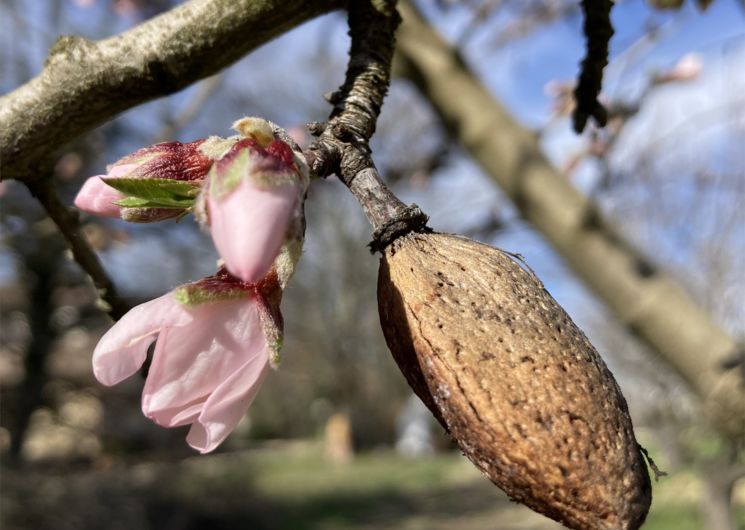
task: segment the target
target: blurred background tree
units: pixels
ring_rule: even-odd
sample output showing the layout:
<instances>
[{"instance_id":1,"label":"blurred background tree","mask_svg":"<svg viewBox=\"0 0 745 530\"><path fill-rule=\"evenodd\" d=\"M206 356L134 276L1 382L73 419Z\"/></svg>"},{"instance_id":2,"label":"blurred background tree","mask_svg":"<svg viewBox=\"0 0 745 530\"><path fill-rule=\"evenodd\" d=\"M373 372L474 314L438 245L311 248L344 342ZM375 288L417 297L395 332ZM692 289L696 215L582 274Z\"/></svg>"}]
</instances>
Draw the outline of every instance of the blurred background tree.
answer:
<instances>
[{"instance_id":1,"label":"blurred background tree","mask_svg":"<svg viewBox=\"0 0 745 530\"><path fill-rule=\"evenodd\" d=\"M731 529L745 523L743 441L713 422L695 375L675 365L675 352L666 354L644 332L645 321L622 311L637 306L604 281L603 258L618 254L584 255L579 230L561 241L542 228L536 202L503 183L524 181L536 165L563 190L571 190L622 241L617 247L639 258L640 274L675 281L727 345L741 343L745 334L745 178L745 89L745 8L734 0L718 0L705 10L686 4L665 12L637 0L619 2L614 11L615 35L603 95L612 119L604 130L591 127L580 137L570 131L571 91L584 48L578 4L564 0L430 2L404 3L397 72L371 147L381 173L405 200L423 205L437 230L458 232L524 255L550 290L599 348L625 391L638 431L671 476L659 483L648 527ZM281 370L272 373L247 417L217 455L191 460L180 430L158 429L139 414L140 379L108 390L95 383L90 372L90 352L109 324L86 277L71 260L54 226L25 187L9 179L0 183L3 240L0 249L1 328L0 381L2 385L3 517L9 528L185 528L254 526L258 528L496 528L553 528L547 520L511 506L452 454L406 464L385 450L396 442L396 419L411 394L382 341L375 304L375 260L365 248L370 231L358 207L340 183L329 180L313 184L307 204L308 234L305 254L283 305L287 332ZM325 119L329 106L319 97L342 81L348 46L344 13L322 16L268 44L219 73L177 93L136 107L66 146L54 166L54 181L67 205L85 178L138 147L169 139L185 141L225 132L236 117L259 114L301 134L304 122ZM128 304L133 305L212 272L218 255L192 221L143 226L84 217L84 232ZM4 0L0 5L0 89L6 94L36 75L57 36L72 34L95 40L115 34L180 4L174 1L94 0L31 2ZM742 350L700 351L700 366L722 365L704 384L729 388L731 408L719 412L734 424L745 422L742 372ZM328 419L339 414L348 420L354 449L364 453L342 469L323 462L311 441L321 439ZM455 72L476 91L465 95L444 90ZM573 201L553 194L556 216L572 215ZM457 68L442 77L438 52Z\"/></svg>"}]
</instances>

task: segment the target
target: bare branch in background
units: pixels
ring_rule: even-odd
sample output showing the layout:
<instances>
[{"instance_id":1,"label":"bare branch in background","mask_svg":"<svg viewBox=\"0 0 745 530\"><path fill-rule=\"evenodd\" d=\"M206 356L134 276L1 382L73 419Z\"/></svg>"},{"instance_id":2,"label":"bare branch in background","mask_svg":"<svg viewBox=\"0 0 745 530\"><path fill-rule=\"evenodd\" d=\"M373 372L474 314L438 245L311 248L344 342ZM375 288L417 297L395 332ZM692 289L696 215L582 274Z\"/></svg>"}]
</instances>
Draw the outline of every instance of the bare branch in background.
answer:
<instances>
[{"instance_id":1,"label":"bare branch in background","mask_svg":"<svg viewBox=\"0 0 745 530\"><path fill-rule=\"evenodd\" d=\"M584 32L586 39L586 55L582 62L580 75L574 92L576 103L573 115L573 125L575 132L581 133L584 129L588 119L592 117L598 125L605 126L607 119L607 111L598 100L599 95L602 87L603 71L608 62L608 47L610 39L614 32L609 15L614 3L610 0L601 0L597 1L583 0L581 3L584 15Z\"/></svg>"},{"instance_id":2,"label":"bare branch in background","mask_svg":"<svg viewBox=\"0 0 745 530\"><path fill-rule=\"evenodd\" d=\"M499 48L511 43L518 39L525 38L537 30L545 26L574 14L580 9L575 1L561 1L554 1L542 2L536 5L528 4L528 9L521 10L515 18L515 20L506 25L489 43L493 46ZM520 3L520 8L524 5Z\"/></svg>"},{"instance_id":3,"label":"bare branch in background","mask_svg":"<svg viewBox=\"0 0 745 530\"><path fill-rule=\"evenodd\" d=\"M218 74L203 81L194 97L180 113L165 120L165 124L161 131L155 136L155 140L151 143L156 143L171 140L175 137L179 130L183 129L197 117L210 98L217 90L220 86L222 82L222 76Z\"/></svg>"},{"instance_id":4,"label":"bare branch in background","mask_svg":"<svg viewBox=\"0 0 745 530\"><path fill-rule=\"evenodd\" d=\"M502 0L486 0L479 5L472 7L474 13L469 23L462 31L456 41L456 47L461 48L466 44L484 22L498 9L502 6Z\"/></svg>"}]
</instances>

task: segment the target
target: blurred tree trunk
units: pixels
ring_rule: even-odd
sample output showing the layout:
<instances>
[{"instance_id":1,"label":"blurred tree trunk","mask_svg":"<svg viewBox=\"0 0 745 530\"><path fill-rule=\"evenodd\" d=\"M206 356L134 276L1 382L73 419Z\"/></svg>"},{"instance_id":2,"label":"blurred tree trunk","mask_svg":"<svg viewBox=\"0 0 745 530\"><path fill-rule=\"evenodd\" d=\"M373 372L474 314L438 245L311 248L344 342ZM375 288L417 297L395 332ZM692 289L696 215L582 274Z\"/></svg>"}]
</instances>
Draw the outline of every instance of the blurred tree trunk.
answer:
<instances>
[{"instance_id":1,"label":"blurred tree trunk","mask_svg":"<svg viewBox=\"0 0 745 530\"><path fill-rule=\"evenodd\" d=\"M745 475L745 469L734 460L737 456L732 454L732 458L724 458L706 463L702 466L700 472L703 482L703 494L700 500L700 512L703 516L704 527L713 530L739 530L732 504L733 493L736 482Z\"/></svg>"},{"instance_id":2,"label":"blurred tree trunk","mask_svg":"<svg viewBox=\"0 0 745 530\"><path fill-rule=\"evenodd\" d=\"M639 255L604 219L591 200L576 190L545 158L534 135L514 121L469 69L457 52L433 30L408 2L401 2L400 7L404 20L398 34L398 56L403 73L417 85L442 120L450 135L462 145L511 199L526 219L543 234L579 277L610 307L629 330L650 345L699 395L705 407L705 414L721 432L733 438L742 437L745 432L745 395L739 370L724 371L723 364L738 352L737 343L670 278Z\"/></svg>"},{"instance_id":3,"label":"blurred tree trunk","mask_svg":"<svg viewBox=\"0 0 745 530\"><path fill-rule=\"evenodd\" d=\"M714 530L737 530L731 503L733 483L723 484L715 477L704 475L704 494L701 500L701 511L705 519L703 527Z\"/></svg>"},{"instance_id":4,"label":"blurred tree trunk","mask_svg":"<svg viewBox=\"0 0 745 530\"><path fill-rule=\"evenodd\" d=\"M54 275L64 248L59 237L55 232L47 230L46 234L37 236L33 250L25 256L27 275L26 282L29 286L28 303L28 316L31 336L24 359L24 379L20 386L13 391L17 398L9 426L11 434L10 456L14 460L20 460L22 450L32 415L35 410L45 404L44 387L48 380L46 369L46 362L51 345L56 337L56 331L49 325L53 309L52 296L54 288Z\"/></svg>"}]
</instances>

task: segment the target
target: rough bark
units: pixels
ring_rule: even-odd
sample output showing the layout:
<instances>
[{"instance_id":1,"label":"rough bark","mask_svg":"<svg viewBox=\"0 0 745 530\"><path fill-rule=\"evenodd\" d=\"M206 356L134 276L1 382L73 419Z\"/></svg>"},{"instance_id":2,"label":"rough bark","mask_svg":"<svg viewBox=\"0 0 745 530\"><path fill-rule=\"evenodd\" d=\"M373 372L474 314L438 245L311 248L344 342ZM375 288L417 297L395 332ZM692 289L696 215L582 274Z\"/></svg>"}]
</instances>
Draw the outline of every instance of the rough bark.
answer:
<instances>
[{"instance_id":1,"label":"rough bark","mask_svg":"<svg viewBox=\"0 0 745 530\"><path fill-rule=\"evenodd\" d=\"M390 84L391 66L394 50L394 35L401 19L396 9L396 0L358 0L349 5L349 33L351 40L348 65L343 86L326 98L334 105L328 122L311 124L311 132L319 138L309 147L307 155L313 175L321 178L335 173L358 200L374 229L374 239L370 246L373 251L380 250L401 234L423 228L429 218L415 205L407 206L394 195L381 180L371 157L369 141L375 131L379 114Z\"/></svg>"},{"instance_id":2,"label":"rough bark","mask_svg":"<svg viewBox=\"0 0 745 530\"><path fill-rule=\"evenodd\" d=\"M742 379L737 370L724 371L721 366L738 351L738 346L686 292L662 271L649 263L604 219L591 200L579 192L553 168L542 153L535 137L512 119L468 68L455 50L440 37L406 1L399 6L404 20L398 34L398 50L405 72L427 97L454 139L460 142L489 175L514 202L524 217L546 238L577 274L632 332L642 339L688 382L702 399L706 415L723 433L739 438L745 434L745 393Z\"/></svg>"},{"instance_id":3,"label":"rough bark","mask_svg":"<svg viewBox=\"0 0 745 530\"><path fill-rule=\"evenodd\" d=\"M55 152L66 143L128 109L146 101L173 93L226 67L250 51L305 21L345 5L342 0L192 0L119 35L97 42L74 36L62 36L52 47L44 67L37 77L0 99L0 159L3 165L0 177L24 180L34 180L46 174Z\"/></svg>"}]
</instances>

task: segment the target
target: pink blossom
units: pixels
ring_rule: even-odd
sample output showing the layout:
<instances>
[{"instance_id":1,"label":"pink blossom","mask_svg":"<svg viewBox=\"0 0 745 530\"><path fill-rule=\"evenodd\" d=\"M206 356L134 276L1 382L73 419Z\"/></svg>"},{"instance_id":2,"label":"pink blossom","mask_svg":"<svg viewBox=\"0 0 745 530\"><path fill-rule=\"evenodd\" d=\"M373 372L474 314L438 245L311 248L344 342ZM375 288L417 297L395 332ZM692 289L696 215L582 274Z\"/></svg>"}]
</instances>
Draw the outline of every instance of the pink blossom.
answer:
<instances>
[{"instance_id":1,"label":"pink blossom","mask_svg":"<svg viewBox=\"0 0 745 530\"><path fill-rule=\"evenodd\" d=\"M692 81L698 78L703 68L703 61L701 55L694 53L689 53L680 58L676 64L671 68L665 71L660 72L655 75L653 79L653 83L658 84L662 84L672 82L683 82Z\"/></svg>"},{"instance_id":2,"label":"pink blossom","mask_svg":"<svg viewBox=\"0 0 745 530\"><path fill-rule=\"evenodd\" d=\"M302 229L302 202L307 184L307 169L304 160L300 160L286 143L278 139L267 142L265 147L253 138L246 138L235 143L225 156L215 162L208 176L207 200L206 204L211 234L216 247L230 272L247 282L255 282L266 274L277 255L282 244L290 238L301 237L297 232Z\"/></svg>"},{"instance_id":3,"label":"pink blossom","mask_svg":"<svg viewBox=\"0 0 745 530\"><path fill-rule=\"evenodd\" d=\"M222 200L209 199L210 222L211 234L217 250L231 272L245 281L256 281L266 273L274 260L283 242L294 211L299 201L298 191L295 186L284 186L267 189L262 189L244 180L229 195Z\"/></svg>"},{"instance_id":4,"label":"pink blossom","mask_svg":"<svg viewBox=\"0 0 745 530\"><path fill-rule=\"evenodd\" d=\"M138 371L146 359L148 347L156 340L153 357L142 395L142 409L145 416L164 428L192 424L186 439L190 446L204 453L214 450L236 426L255 397L267 372L271 352L278 347L272 343L278 336L281 320L277 308L271 310L266 288L277 290L276 276L260 285L248 285L229 275L223 270L216 275L185 286L132 309L103 336L93 353L93 367L96 378L105 385L114 385Z\"/></svg>"},{"instance_id":5,"label":"pink blossom","mask_svg":"<svg viewBox=\"0 0 745 530\"><path fill-rule=\"evenodd\" d=\"M79 210L99 216L119 218L121 215L121 207L114 203L124 198L123 194L105 183L102 179L105 175L89 177L80 190L75 198L74 203Z\"/></svg>"}]
</instances>

